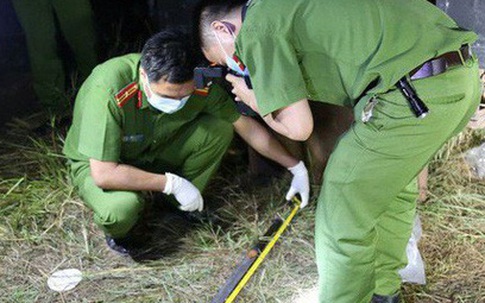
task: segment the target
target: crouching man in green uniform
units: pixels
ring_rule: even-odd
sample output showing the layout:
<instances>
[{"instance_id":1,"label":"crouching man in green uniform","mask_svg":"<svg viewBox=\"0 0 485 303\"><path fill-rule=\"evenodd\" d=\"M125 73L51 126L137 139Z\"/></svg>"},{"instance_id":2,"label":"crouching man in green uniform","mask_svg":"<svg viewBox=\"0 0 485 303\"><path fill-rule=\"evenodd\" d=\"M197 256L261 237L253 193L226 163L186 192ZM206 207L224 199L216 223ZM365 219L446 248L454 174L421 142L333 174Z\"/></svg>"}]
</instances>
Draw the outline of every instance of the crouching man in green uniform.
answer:
<instances>
[{"instance_id":1,"label":"crouching man in green uniform","mask_svg":"<svg viewBox=\"0 0 485 303\"><path fill-rule=\"evenodd\" d=\"M235 94L262 116L268 125L281 134L296 140L305 140L310 136L314 124L308 100L353 107L355 120L351 128L339 141L328 162L318 202L316 217L316 251L319 274L319 302L334 303L399 302L400 278L397 271L407 264L405 249L411 233L417 195L416 176L447 140L462 130L476 109L479 102L480 88L477 62L468 45L477 39L474 33L464 30L437 8L423 0L338 0L262 0L242 1L205 0L198 9L197 31L204 53L210 61L225 65L250 78L253 89L248 89L247 80L230 75L226 78L233 83ZM411 110L410 101L417 101L416 95L423 100L430 112L423 118L425 111ZM399 90L406 86L405 93Z\"/></svg>"},{"instance_id":2,"label":"crouching man in green uniform","mask_svg":"<svg viewBox=\"0 0 485 303\"><path fill-rule=\"evenodd\" d=\"M288 198L297 193L301 194L304 207L308 200L309 190L308 175L304 164L291 156L277 140L260 124L253 119L239 114L232 99L221 87L214 85L205 90L194 90L193 72L198 57L187 36L181 32L174 30L159 33L147 41L141 54L132 54L112 59L98 66L82 86L76 99L73 122L66 139L64 153L69 159L72 180L84 202L93 210L95 222L106 232L108 245L119 252L128 253L126 246L130 231L138 220L145 203L140 195L142 191L157 191L174 196L183 211L202 211L204 204L201 194L217 168L232 139L234 129L257 151L289 169L294 174Z\"/></svg>"}]
</instances>

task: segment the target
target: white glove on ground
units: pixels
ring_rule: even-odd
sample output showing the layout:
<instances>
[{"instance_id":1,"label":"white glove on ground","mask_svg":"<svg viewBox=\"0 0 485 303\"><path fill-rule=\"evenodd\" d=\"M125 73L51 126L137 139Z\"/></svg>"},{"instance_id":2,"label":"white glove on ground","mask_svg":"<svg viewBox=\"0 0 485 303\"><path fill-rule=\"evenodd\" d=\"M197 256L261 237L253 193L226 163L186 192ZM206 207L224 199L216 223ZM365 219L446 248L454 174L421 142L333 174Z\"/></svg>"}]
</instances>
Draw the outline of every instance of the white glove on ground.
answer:
<instances>
[{"instance_id":1,"label":"white glove on ground","mask_svg":"<svg viewBox=\"0 0 485 303\"><path fill-rule=\"evenodd\" d=\"M180 203L179 209L183 211L193 212L197 210L202 212L203 206L203 199L200 192L192 183L185 179L173 174L169 173L165 173L166 179L166 183L165 188L162 192L168 195L173 194L178 202Z\"/></svg>"},{"instance_id":2,"label":"white glove on ground","mask_svg":"<svg viewBox=\"0 0 485 303\"><path fill-rule=\"evenodd\" d=\"M288 168L288 169L294 176L292 180L290 188L286 196L286 200L291 200L295 195L295 194L299 193L302 199L300 207L302 209L308 204L310 188L309 183L309 179L308 172L303 162L301 160L296 166Z\"/></svg>"}]
</instances>

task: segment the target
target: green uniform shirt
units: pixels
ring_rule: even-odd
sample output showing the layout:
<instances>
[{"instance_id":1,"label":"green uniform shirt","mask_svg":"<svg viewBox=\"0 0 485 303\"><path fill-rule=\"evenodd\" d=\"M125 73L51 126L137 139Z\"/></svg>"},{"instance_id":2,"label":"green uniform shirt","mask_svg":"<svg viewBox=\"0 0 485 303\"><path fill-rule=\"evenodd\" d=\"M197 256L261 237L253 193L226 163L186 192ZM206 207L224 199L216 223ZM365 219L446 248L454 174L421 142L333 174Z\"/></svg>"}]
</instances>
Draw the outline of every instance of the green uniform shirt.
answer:
<instances>
[{"instance_id":1,"label":"green uniform shirt","mask_svg":"<svg viewBox=\"0 0 485 303\"><path fill-rule=\"evenodd\" d=\"M139 70L140 54L130 54L110 60L96 67L79 91L76 101L72 125L68 133L63 151L68 158L78 161L86 161L91 158L103 161L126 163L140 163L153 160L156 156L156 151L168 144L177 144L172 139L181 128L190 123L200 115L206 113L225 120L231 123L235 122L240 116L230 96L219 86L213 85L206 96L193 94L182 109L172 114L167 114L159 111L150 106L143 91L143 86L139 77ZM131 91L121 107L116 97L133 82L141 89L140 93Z\"/></svg>"},{"instance_id":2,"label":"green uniform shirt","mask_svg":"<svg viewBox=\"0 0 485 303\"><path fill-rule=\"evenodd\" d=\"M338 105L353 106L355 102L370 85L375 85L368 93L381 93L387 91L402 77L427 60L447 52L459 49L462 44L472 43L477 38L476 34L459 28L454 21L437 8L424 0L272 0L253 0L249 7L244 22L236 41L236 54L248 68L261 115L265 115L305 98Z\"/></svg>"}]
</instances>

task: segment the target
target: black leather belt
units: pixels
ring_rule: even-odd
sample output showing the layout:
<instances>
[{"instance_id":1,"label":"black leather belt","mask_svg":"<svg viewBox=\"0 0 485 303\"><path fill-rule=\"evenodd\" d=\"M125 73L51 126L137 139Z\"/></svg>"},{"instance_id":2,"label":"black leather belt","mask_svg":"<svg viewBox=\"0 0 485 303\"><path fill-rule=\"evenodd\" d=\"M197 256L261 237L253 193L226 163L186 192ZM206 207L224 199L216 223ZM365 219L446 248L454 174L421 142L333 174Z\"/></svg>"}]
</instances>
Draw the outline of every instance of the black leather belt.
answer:
<instances>
[{"instance_id":1,"label":"black leather belt","mask_svg":"<svg viewBox=\"0 0 485 303\"><path fill-rule=\"evenodd\" d=\"M445 72L451 67L459 65L465 65L467 60L473 57L472 51L469 45L463 45L459 50L446 53L425 62L414 69L396 83L395 87L399 89L408 102L411 109L413 111L417 118L425 118L429 112L429 110L424 102L420 98L410 82L412 80L422 79L438 75ZM361 100L362 96L366 95L369 90L376 84L373 81L357 100Z\"/></svg>"},{"instance_id":2,"label":"black leather belt","mask_svg":"<svg viewBox=\"0 0 485 303\"><path fill-rule=\"evenodd\" d=\"M408 102L411 109L417 118L423 118L427 116L429 112L428 108L409 81L408 79L413 80L422 79L443 73L451 67L459 65L465 65L467 60L473 57L470 47L468 45L464 45L457 51L450 52L443 54L424 63L409 73L409 78L406 76L400 79L396 84L396 86L401 92Z\"/></svg>"},{"instance_id":3,"label":"black leather belt","mask_svg":"<svg viewBox=\"0 0 485 303\"><path fill-rule=\"evenodd\" d=\"M411 80L421 79L437 75L443 73L451 67L459 65L464 65L467 60L473 57L471 49L469 45L463 45L459 50L446 53L427 61L416 68L409 73Z\"/></svg>"}]
</instances>

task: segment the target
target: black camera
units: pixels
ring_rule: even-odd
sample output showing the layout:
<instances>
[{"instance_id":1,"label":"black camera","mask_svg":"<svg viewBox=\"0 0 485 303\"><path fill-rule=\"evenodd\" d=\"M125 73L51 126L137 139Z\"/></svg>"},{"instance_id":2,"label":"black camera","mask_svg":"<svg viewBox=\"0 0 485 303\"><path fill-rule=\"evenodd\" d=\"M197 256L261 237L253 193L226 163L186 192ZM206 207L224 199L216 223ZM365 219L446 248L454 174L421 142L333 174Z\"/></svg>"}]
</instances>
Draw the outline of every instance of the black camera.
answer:
<instances>
[{"instance_id":1,"label":"black camera","mask_svg":"<svg viewBox=\"0 0 485 303\"><path fill-rule=\"evenodd\" d=\"M229 73L235 76L242 77L226 67L222 66L207 66L205 67L196 67L194 70L194 77L195 85L197 89L203 89L209 86L213 83L217 83L223 87L234 99L235 95L231 93L232 89L232 86L229 82L225 80L226 75ZM248 106L244 103L239 101L235 101L237 109L241 114L248 116L257 116L259 115L255 112ZM252 87L249 76L244 76L245 81L248 88L252 89Z\"/></svg>"},{"instance_id":2,"label":"black camera","mask_svg":"<svg viewBox=\"0 0 485 303\"><path fill-rule=\"evenodd\" d=\"M228 72L227 68L220 66L211 66L209 67L196 67L194 70L194 75L195 85L197 89L203 89L210 85L215 79L224 79Z\"/></svg>"}]
</instances>

